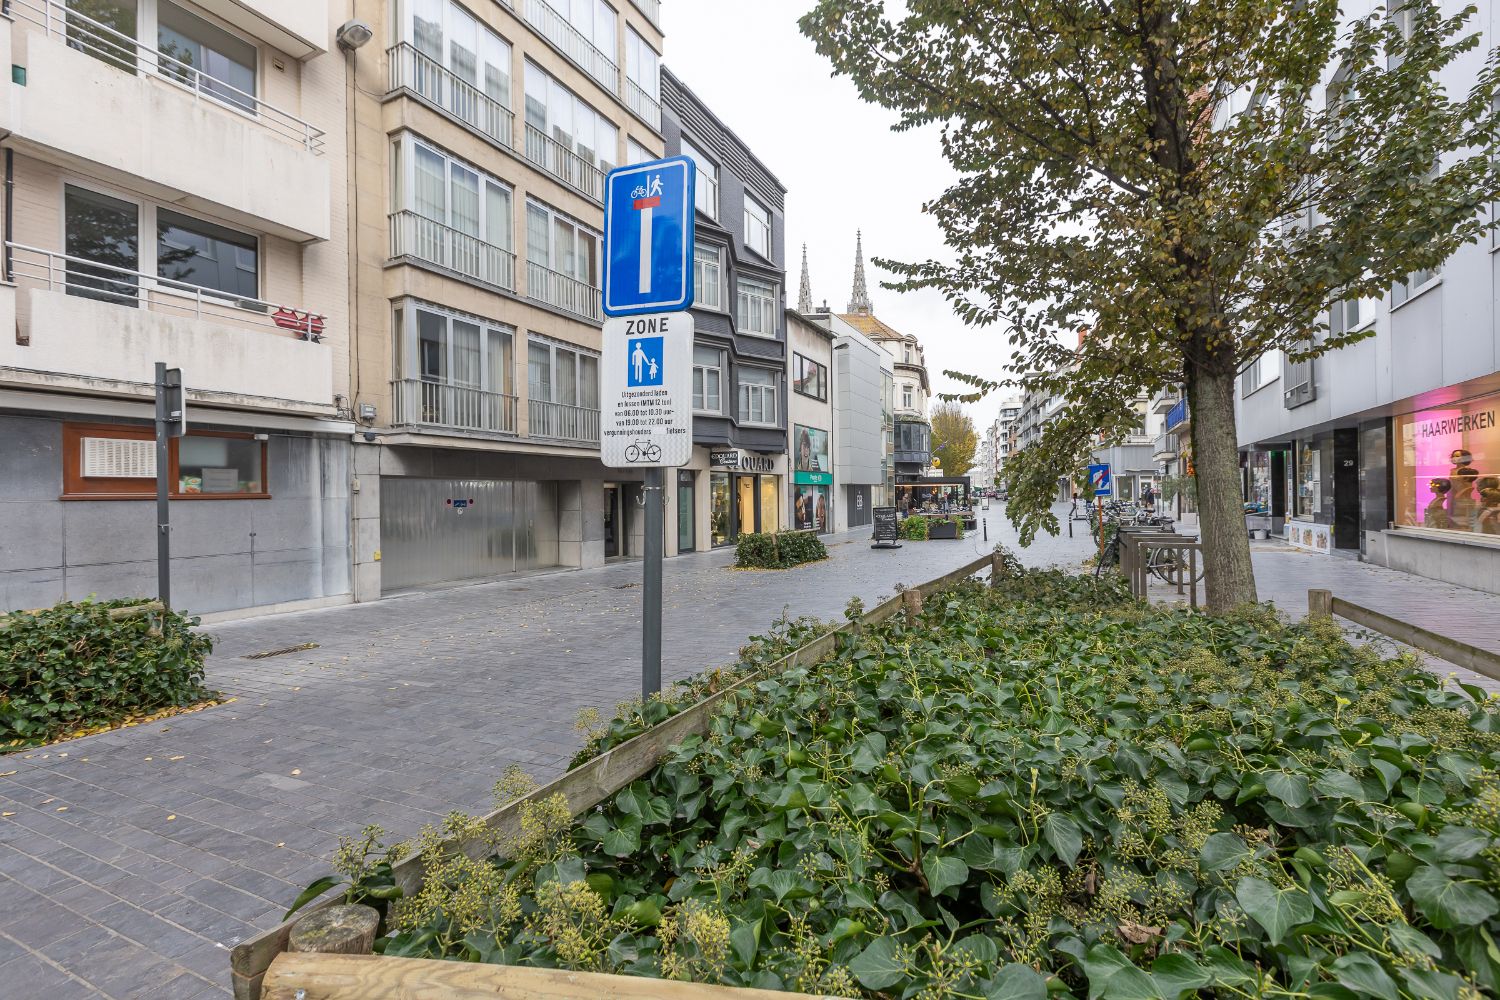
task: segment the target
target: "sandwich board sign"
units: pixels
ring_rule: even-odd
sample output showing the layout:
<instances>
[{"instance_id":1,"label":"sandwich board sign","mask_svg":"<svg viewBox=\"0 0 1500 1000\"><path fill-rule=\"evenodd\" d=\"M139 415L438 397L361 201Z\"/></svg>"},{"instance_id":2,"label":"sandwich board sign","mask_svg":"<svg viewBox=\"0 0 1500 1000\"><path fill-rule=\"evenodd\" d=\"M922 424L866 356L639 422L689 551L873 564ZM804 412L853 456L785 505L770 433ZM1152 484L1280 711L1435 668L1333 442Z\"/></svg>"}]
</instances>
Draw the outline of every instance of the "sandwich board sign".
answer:
<instances>
[{"instance_id":1,"label":"sandwich board sign","mask_svg":"<svg viewBox=\"0 0 1500 1000\"><path fill-rule=\"evenodd\" d=\"M691 307L694 297L693 269L695 164L689 157L680 156L616 168L605 179L605 208L603 312L611 317L680 311Z\"/></svg>"}]
</instances>

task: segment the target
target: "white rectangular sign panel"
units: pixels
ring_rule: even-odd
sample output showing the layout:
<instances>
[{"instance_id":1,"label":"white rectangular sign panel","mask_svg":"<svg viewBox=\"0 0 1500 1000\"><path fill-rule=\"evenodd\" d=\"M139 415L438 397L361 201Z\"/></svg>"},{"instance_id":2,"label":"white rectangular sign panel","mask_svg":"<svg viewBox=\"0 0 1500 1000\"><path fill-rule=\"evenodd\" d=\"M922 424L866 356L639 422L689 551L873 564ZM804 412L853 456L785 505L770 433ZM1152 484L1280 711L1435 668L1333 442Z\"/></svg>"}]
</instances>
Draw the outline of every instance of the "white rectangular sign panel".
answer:
<instances>
[{"instance_id":1,"label":"white rectangular sign panel","mask_svg":"<svg viewBox=\"0 0 1500 1000\"><path fill-rule=\"evenodd\" d=\"M601 457L604 465L614 468L680 467L690 462L692 451L692 375L694 323L688 312L669 312L605 319L603 331L603 355L601 365Z\"/></svg>"}]
</instances>

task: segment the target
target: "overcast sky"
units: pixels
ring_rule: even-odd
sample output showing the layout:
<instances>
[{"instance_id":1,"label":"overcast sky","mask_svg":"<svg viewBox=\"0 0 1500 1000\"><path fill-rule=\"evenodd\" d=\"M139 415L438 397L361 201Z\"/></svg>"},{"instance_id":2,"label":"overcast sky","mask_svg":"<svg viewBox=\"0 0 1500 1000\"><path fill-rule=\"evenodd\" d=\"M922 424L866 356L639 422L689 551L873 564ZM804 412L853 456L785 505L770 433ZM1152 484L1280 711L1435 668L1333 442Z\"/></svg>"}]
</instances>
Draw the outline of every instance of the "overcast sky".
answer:
<instances>
[{"instance_id":1,"label":"overcast sky","mask_svg":"<svg viewBox=\"0 0 1500 1000\"><path fill-rule=\"evenodd\" d=\"M895 114L862 101L848 79L830 77L830 67L798 29L795 21L814 6L816 0L664 0L665 64L729 126L786 187L787 304L796 307L803 242L807 244L814 305L827 301L836 311L845 311L851 293L856 229L862 229L870 294L877 316L903 333L915 334L923 343L934 392L962 391L963 386L941 373L948 368L999 379L1011 349L997 329L968 329L937 292L897 293L878 286L888 275L868 263L875 256L914 261L948 257L937 224L920 210L922 203L942 192L955 175L942 157L935 129L900 133L890 131ZM969 408L981 430L998 412L999 399L993 395Z\"/></svg>"}]
</instances>

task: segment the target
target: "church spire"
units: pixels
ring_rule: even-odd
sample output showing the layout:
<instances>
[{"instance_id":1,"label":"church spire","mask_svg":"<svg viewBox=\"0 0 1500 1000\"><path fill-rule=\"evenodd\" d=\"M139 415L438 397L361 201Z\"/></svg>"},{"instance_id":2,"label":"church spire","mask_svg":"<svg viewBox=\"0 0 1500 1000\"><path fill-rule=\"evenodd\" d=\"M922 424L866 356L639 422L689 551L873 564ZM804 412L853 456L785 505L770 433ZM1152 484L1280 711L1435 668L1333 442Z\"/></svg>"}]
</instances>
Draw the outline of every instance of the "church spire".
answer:
<instances>
[{"instance_id":1,"label":"church spire","mask_svg":"<svg viewBox=\"0 0 1500 1000\"><path fill-rule=\"evenodd\" d=\"M848 308L848 313L870 313L872 309L867 287L862 251L862 232L857 230L856 255L852 296Z\"/></svg>"},{"instance_id":2,"label":"church spire","mask_svg":"<svg viewBox=\"0 0 1500 1000\"><path fill-rule=\"evenodd\" d=\"M810 277L806 242L802 248L802 267L797 309L799 313L806 315L813 311L813 307L810 283Z\"/></svg>"}]
</instances>

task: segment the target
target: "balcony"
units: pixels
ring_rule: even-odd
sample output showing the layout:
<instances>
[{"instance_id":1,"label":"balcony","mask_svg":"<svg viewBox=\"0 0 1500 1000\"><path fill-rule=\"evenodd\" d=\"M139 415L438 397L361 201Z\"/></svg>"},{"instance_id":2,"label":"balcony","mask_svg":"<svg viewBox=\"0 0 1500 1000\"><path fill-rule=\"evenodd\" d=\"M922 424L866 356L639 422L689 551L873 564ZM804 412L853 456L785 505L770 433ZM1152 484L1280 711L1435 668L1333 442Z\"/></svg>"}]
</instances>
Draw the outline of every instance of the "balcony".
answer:
<instances>
[{"instance_id":1,"label":"balcony","mask_svg":"<svg viewBox=\"0 0 1500 1000\"><path fill-rule=\"evenodd\" d=\"M515 291L515 254L411 211L400 211L389 215L390 255L393 260L409 259L433 265L484 284L507 291Z\"/></svg>"},{"instance_id":2,"label":"balcony","mask_svg":"<svg viewBox=\"0 0 1500 1000\"><path fill-rule=\"evenodd\" d=\"M12 243L12 270L17 289L18 338L0 336L0 367L47 374L50 385L62 380L97 390L149 395L153 361L164 360L182 368L189 390L219 394L250 405L286 408L289 403L331 408L333 397L333 350L321 341L327 330L323 315L258 300L230 297L201 287Z\"/></svg>"},{"instance_id":3,"label":"balcony","mask_svg":"<svg viewBox=\"0 0 1500 1000\"><path fill-rule=\"evenodd\" d=\"M601 289L533 262L527 261L527 296L531 299L563 310L595 323L602 322Z\"/></svg>"},{"instance_id":4,"label":"balcony","mask_svg":"<svg viewBox=\"0 0 1500 1000\"><path fill-rule=\"evenodd\" d=\"M527 123L525 131L525 154L528 159L569 186L597 203L602 204L604 173L594 165L535 127Z\"/></svg>"},{"instance_id":5,"label":"balcony","mask_svg":"<svg viewBox=\"0 0 1500 1000\"><path fill-rule=\"evenodd\" d=\"M422 380L407 379L392 381L395 412L394 423L399 426L423 426L471 432L482 432L512 435L516 433L517 397L481 389Z\"/></svg>"},{"instance_id":6,"label":"balcony","mask_svg":"<svg viewBox=\"0 0 1500 1000\"><path fill-rule=\"evenodd\" d=\"M562 50L564 54L613 95L619 92L619 70L617 65L608 55L597 48L562 15L544 0L525 0L524 17L549 41Z\"/></svg>"},{"instance_id":7,"label":"balcony","mask_svg":"<svg viewBox=\"0 0 1500 1000\"><path fill-rule=\"evenodd\" d=\"M198 5L210 11L247 34L263 41L300 60L305 60L329 50L329 20L327 0L257 0L252 4L239 0L194 0Z\"/></svg>"},{"instance_id":8,"label":"balcony","mask_svg":"<svg viewBox=\"0 0 1500 1000\"><path fill-rule=\"evenodd\" d=\"M1166 418L1166 430L1170 432L1175 430L1188 420L1188 400L1184 397L1177 402L1170 410Z\"/></svg>"},{"instance_id":9,"label":"balcony","mask_svg":"<svg viewBox=\"0 0 1500 1000\"><path fill-rule=\"evenodd\" d=\"M163 190L164 199L212 207L227 219L298 242L328 239L331 234L330 167L324 152L324 132L296 116L64 6L57 0L16 0L8 7L24 33L24 84L12 73L0 80L0 125L34 155L126 181L144 180ZM0 19L0 48L11 52L12 21Z\"/></svg>"},{"instance_id":10,"label":"balcony","mask_svg":"<svg viewBox=\"0 0 1500 1000\"><path fill-rule=\"evenodd\" d=\"M600 413L598 409L535 399L530 399L529 404L529 418L528 437L549 439L597 446L600 440Z\"/></svg>"},{"instance_id":11,"label":"balcony","mask_svg":"<svg viewBox=\"0 0 1500 1000\"><path fill-rule=\"evenodd\" d=\"M1179 391L1175 388L1168 388L1160 391L1150 398L1149 411L1154 414L1166 414L1173 408L1181 397Z\"/></svg>"},{"instance_id":12,"label":"balcony","mask_svg":"<svg viewBox=\"0 0 1500 1000\"><path fill-rule=\"evenodd\" d=\"M389 73L388 93L406 92L463 123L503 148L514 148L514 114L507 106L456 75L408 43L400 43L387 50Z\"/></svg>"},{"instance_id":13,"label":"balcony","mask_svg":"<svg viewBox=\"0 0 1500 1000\"><path fill-rule=\"evenodd\" d=\"M628 108L656 131L660 131L661 110L659 102L652 97L632 80L626 79L626 95Z\"/></svg>"},{"instance_id":14,"label":"balcony","mask_svg":"<svg viewBox=\"0 0 1500 1000\"><path fill-rule=\"evenodd\" d=\"M1153 460L1159 464L1177 460L1179 456L1179 440L1178 435L1171 433L1164 433L1155 439L1153 450Z\"/></svg>"},{"instance_id":15,"label":"balcony","mask_svg":"<svg viewBox=\"0 0 1500 1000\"><path fill-rule=\"evenodd\" d=\"M634 5L643 13L657 30L661 30L662 23L661 18L661 0L633 0Z\"/></svg>"}]
</instances>

